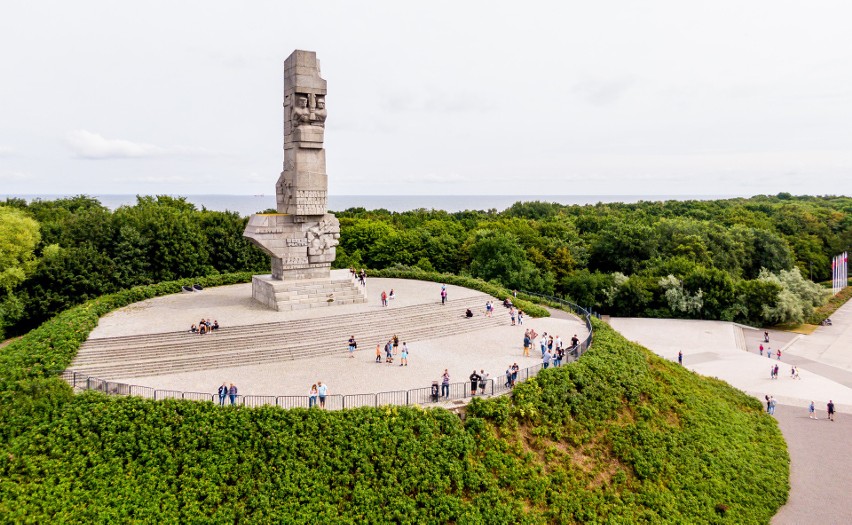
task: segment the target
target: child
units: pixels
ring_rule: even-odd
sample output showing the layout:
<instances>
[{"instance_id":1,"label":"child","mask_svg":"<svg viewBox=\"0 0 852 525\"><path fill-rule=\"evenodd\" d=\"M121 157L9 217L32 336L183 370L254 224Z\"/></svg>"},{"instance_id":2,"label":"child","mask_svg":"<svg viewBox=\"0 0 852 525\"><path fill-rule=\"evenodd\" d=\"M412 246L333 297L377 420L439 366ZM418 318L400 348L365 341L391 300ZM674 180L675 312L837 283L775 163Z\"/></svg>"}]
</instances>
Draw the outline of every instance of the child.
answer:
<instances>
[{"instance_id":1,"label":"child","mask_svg":"<svg viewBox=\"0 0 852 525\"><path fill-rule=\"evenodd\" d=\"M379 342L376 347L376 355L375 362L377 363L381 363L381 345Z\"/></svg>"}]
</instances>

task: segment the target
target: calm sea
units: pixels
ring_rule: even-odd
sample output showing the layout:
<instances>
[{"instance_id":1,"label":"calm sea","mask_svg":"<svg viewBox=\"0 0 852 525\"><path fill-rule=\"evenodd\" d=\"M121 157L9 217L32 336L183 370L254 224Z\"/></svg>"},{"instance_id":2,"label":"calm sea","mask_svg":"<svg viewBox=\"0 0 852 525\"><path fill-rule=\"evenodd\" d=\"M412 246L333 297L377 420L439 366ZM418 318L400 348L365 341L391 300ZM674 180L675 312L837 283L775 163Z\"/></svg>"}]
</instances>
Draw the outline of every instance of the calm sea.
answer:
<instances>
[{"instance_id":1,"label":"calm sea","mask_svg":"<svg viewBox=\"0 0 852 525\"><path fill-rule=\"evenodd\" d=\"M739 197L735 195L524 195L464 195L446 196L424 195L391 195L387 196L365 195L329 195L329 210L340 211L355 207L362 207L369 210L383 208L390 211L401 212L424 208L454 212L466 210L485 210L494 209L502 211L518 201L544 201L570 205L580 205L617 202L632 203L643 201L678 200L712 200ZM199 208L221 211L235 211L245 216L275 207L275 195L186 195L187 200ZM135 195L94 195L102 204L111 209L126 205L133 205L136 201ZM62 195L33 194L29 195L8 195L0 194L0 201L9 197L25 198L29 201L35 199L50 200L66 196Z\"/></svg>"}]
</instances>

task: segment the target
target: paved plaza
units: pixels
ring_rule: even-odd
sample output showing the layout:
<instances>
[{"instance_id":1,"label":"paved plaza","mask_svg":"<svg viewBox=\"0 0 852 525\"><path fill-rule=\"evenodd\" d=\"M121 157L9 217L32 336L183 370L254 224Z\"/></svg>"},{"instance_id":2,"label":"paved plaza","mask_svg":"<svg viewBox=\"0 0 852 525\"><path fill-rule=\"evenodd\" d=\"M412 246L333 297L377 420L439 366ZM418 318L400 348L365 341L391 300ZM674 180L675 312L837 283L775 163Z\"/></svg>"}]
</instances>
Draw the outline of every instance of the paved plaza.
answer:
<instances>
[{"instance_id":1,"label":"paved plaza","mask_svg":"<svg viewBox=\"0 0 852 525\"><path fill-rule=\"evenodd\" d=\"M588 333L583 322L574 316L562 315L539 319L526 318L524 326L511 326L508 310L498 305L493 315L503 321L497 326L484 323L486 297L479 291L447 285L449 299L482 296L482 303L466 329L455 335L407 341L405 327L394 323L393 310L399 307L421 305L424 310L440 308L440 283L395 279L368 279L368 303L318 308L298 311L275 311L267 309L251 299L250 285L244 284L214 288L200 292L165 296L134 304L103 317L90 337L100 338L184 330L201 318L216 319L222 327L335 316L357 312L385 311L386 337L381 340L361 340L357 334L340 333L339 352L310 358L192 372L130 378L125 382L161 389L203 392L214 392L222 382L235 383L243 395L307 395L312 384L321 381L329 386L329 394L371 393L427 387L448 368L452 382L465 382L473 370L485 370L491 377L502 378L508 366L516 362L522 368L541 363L540 352L535 348L529 357L522 357L522 344L525 327L560 336L568 343L575 333L583 340ZM398 357L392 365L375 362L375 345L385 343L395 332L410 349L409 366L400 368ZM394 289L396 297L386 309L380 305L380 293ZM354 358L349 358L346 342L350 334L359 341ZM318 334L305 333L303 338L310 340ZM198 337L216 337L221 334L212 334Z\"/></svg>"},{"instance_id":2,"label":"paved plaza","mask_svg":"<svg viewBox=\"0 0 852 525\"><path fill-rule=\"evenodd\" d=\"M852 482L852 449L848 444L852 428L852 301L832 315L833 326L820 326L810 335L770 331L768 343L763 342L763 331L724 322L652 319L612 319L610 324L629 339L639 342L664 358L676 360L678 351L684 351L684 366L701 374L720 378L762 400L769 393L780 400L775 415L786 441L791 460L789 501L772 520L773 525L824 524L852 524L852 506L847 495ZM826 403L830 399L836 403L839 414L834 422L826 420ZM810 419L805 408L812 399L816 403L818 420ZM779 364L779 379L773 381L769 376L769 364ZM790 368L796 365L802 378L798 380L790 378ZM766 355L769 347L775 352L771 361ZM759 344L764 344L764 357L759 354ZM778 349L782 350L781 360L776 359Z\"/></svg>"}]
</instances>

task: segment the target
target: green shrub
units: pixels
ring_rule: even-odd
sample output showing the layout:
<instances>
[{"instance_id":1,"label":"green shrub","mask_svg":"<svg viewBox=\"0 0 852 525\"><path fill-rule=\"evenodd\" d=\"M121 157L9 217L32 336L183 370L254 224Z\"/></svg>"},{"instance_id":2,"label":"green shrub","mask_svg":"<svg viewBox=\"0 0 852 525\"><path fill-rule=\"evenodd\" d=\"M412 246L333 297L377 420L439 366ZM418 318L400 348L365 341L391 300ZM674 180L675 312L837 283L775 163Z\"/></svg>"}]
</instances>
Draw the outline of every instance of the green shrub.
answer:
<instances>
[{"instance_id":1,"label":"green shrub","mask_svg":"<svg viewBox=\"0 0 852 525\"><path fill-rule=\"evenodd\" d=\"M12 523L168 522L501 523L767 523L786 498L789 477L787 451L775 421L763 413L760 402L718 380L706 379L657 357L595 320L595 344L578 362L545 371L516 387L512 396L471 402L465 423L445 409L386 407L331 412L301 409L219 407L211 403L106 396L93 391L74 396L67 385L48 371L66 366L101 314L136 301L176 291L188 280L130 289L69 309L7 347L0 358L0 516ZM226 274L197 281L207 286L245 282L250 274ZM456 284L467 280L436 279Z\"/></svg>"}]
</instances>

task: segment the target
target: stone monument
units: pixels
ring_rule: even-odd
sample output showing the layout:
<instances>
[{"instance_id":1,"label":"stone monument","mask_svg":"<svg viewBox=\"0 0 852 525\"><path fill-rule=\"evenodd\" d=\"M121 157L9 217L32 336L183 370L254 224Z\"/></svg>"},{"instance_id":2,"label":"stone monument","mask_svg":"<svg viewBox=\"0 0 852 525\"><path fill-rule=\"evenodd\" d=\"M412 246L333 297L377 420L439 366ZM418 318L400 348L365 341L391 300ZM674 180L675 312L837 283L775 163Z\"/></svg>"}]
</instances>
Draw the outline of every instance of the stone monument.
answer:
<instances>
[{"instance_id":1,"label":"stone monument","mask_svg":"<svg viewBox=\"0 0 852 525\"><path fill-rule=\"evenodd\" d=\"M331 272L340 233L339 222L333 214L327 213L327 196L328 180L323 142L327 114L326 103L327 85L320 75L320 68L315 52L296 50L284 61L284 157L283 170L276 185L277 214L252 214L243 235L271 256L271 274L253 277L253 297L272 308L283 310L366 301L365 293L351 278L347 270Z\"/></svg>"}]
</instances>

